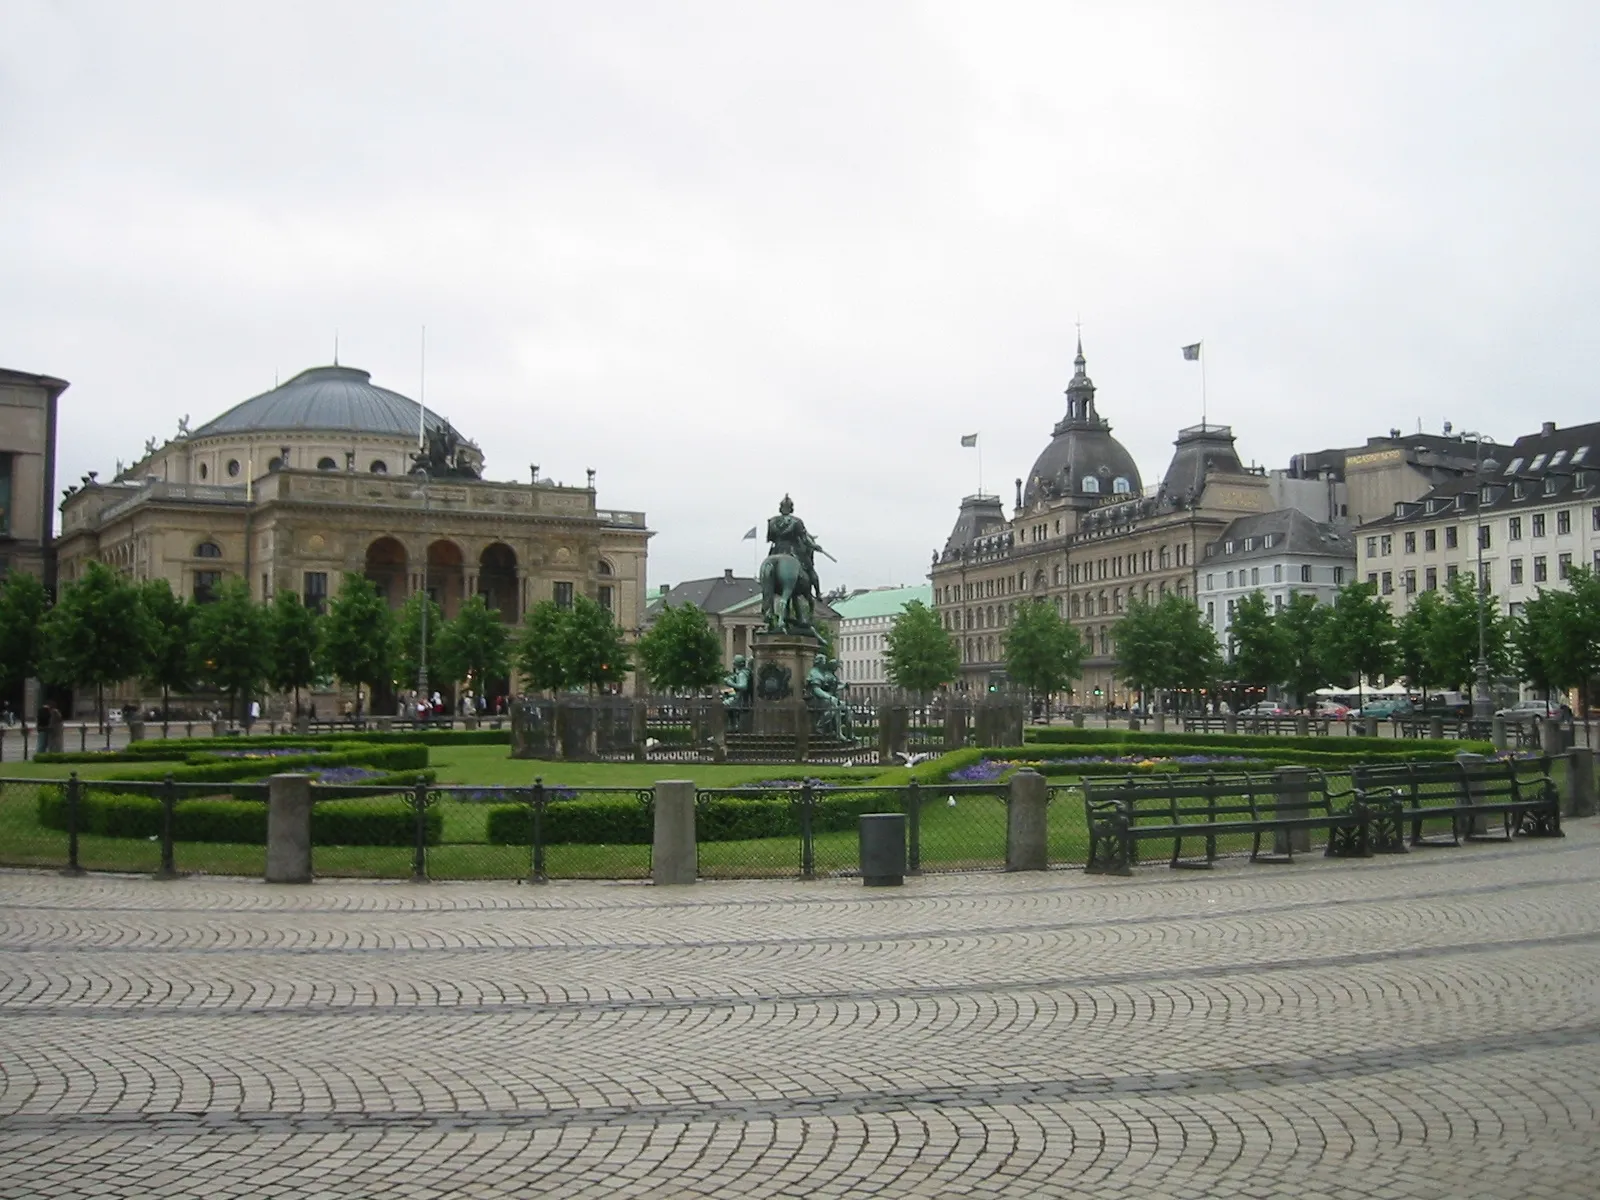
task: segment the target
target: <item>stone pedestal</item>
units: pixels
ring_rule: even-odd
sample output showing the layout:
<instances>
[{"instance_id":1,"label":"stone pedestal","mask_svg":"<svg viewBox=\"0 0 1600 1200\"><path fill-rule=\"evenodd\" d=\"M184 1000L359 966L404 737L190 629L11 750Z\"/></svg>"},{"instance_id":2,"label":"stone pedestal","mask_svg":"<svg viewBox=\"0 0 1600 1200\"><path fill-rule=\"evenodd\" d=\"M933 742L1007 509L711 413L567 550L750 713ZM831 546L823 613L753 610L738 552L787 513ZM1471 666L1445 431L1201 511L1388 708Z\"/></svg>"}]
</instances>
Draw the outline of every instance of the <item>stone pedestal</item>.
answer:
<instances>
[{"instance_id":1,"label":"stone pedestal","mask_svg":"<svg viewBox=\"0 0 1600 1200\"><path fill-rule=\"evenodd\" d=\"M805 681L821 645L810 636L759 632L751 638L752 703L751 729L759 737L788 739L793 746L795 761L803 760L810 740L811 716L805 704Z\"/></svg>"},{"instance_id":2,"label":"stone pedestal","mask_svg":"<svg viewBox=\"0 0 1600 1200\"><path fill-rule=\"evenodd\" d=\"M303 713L296 716L294 722L294 732L300 736L306 736L310 734L311 727L310 724L311 718L306 714Z\"/></svg>"},{"instance_id":3,"label":"stone pedestal","mask_svg":"<svg viewBox=\"0 0 1600 1200\"><path fill-rule=\"evenodd\" d=\"M1085 714L1081 712L1073 714L1071 719L1073 728L1080 729L1085 728Z\"/></svg>"},{"instance_id":4,"label":"stone pedestal","mask_svg":"<svg viewBox=\"0 0 1600 1200\"><path fill-rule=\"evenodd\" d=\"M1482 816L1472 815L1463 819L1462 835L1466 837L1476 837L1485 836L1487 832L1486 819ZM1482 765L1485 760L1483 755L1461 752L1456 755L1456 760L1469 772ZM1469 803L1476 804L1480 802L1484 793L1484 787L1481 780L1473 780L1468 783L1468 795Z\"/></svg>"},{"instance_id":5,"label":"stone pedestal","mask_svg":"<svg viewBox=\"0 0 1600 1200\"><path fill-rule=\"evenodd\" d=\"M1047 814L1048 785L1044 776L1030 769L1024 768L1013 775L1010 781L1007 809L1007 871L1046 870L1048 866Z\"/></svg>"},{"instance_id":6,"label":"stone pedestal","mask_svg":"<svg viewBox=\"0 0 1600 1200\"><path fill-rule=\"evenodd\" d=\"M142 719L130 718L126 723L130 743L142 741L145 736L145 723Z\"/></svg>"},{"instance_id":7,"label":"stone pedestal","mask_svg":"<svg viewBox=\"0 0 1600 1200\"><path fill-rule=\"evenodd\" d=\"M1281 767L1274 770L1283 789L1277 802L1275 815L1287 818L1303 818L1307 815L1309 771L1302 767ZM1281 856L1292 852L1307 853L1311 850L1310 830L1306 829L1274 830L1274 853Z\"/></svg>"},{"instance_id":8,"label":"stone pedestal","mask_svg":"<svg viewBox=\"0 0 1600 1200\"><path fill-rule=\"evenodd\" d=\"M1507 721L1499 716L1491 719L1491 739L1494 749L1498 752L1504 752L1508 747Z\"/></svg>"},{"instance_id":9,"label":"stone pedestal","mask_svg":"<svg viewBox=\"0 0 1600 1200\"><path fill-rule=\"evenodd\" d=\"M269 883L309 883L312 878L311 796L309 789L310 777L303 774L282 774L269 777L267 843L265 881Z\"/></svg>"},{"instance_id":10,"label":"stone pedestal","mask_svg":"<svg viewBox=\"0 0 1600 1200\"><path fill-rule=\"evenodd\" d=\"M1223 716L1224 730L1224 734L1233 735L1237 733L1238 721L1236 713L1229 712Z\"/></svg>"},{"instance_id":11,"label":"stone pedestal","mask_svg":"<svg viewBox=\"0 0 1600 1200\"><path fill-rule=\"evenodd\" d=\"M1596 811L1596 785L1594 751L1589 748L1574 748L1566 751L1568 770L1568 784L1562 816L1579 817L1594 816Z\"/></svg>"},{"instance_id":12,"label":"stone pedestal","mask_svg":"<svg viewBox=\"0 0 1600 1200\"><path fill-rule=\"evenodd\" d=\"M693 781L660 781L655 786L654 821L652 856L652 882L657 885L673 885L694 884L697 875L696 816L696 790Z\"/></svg>"}]
</instances>

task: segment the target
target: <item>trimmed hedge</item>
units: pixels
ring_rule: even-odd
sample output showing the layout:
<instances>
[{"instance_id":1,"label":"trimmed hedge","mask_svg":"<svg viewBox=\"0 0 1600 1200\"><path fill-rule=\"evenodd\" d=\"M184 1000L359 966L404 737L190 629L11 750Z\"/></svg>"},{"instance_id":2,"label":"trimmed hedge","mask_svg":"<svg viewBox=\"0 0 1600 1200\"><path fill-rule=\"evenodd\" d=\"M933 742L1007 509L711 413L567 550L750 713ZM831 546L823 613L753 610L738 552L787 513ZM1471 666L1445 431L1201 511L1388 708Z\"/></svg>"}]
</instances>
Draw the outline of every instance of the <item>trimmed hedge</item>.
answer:
<instances>
[{"instance_id":1,"label":"trimmed hedge","mask_svg":"<svg viewBox=\"0 0 1600 1200\"><path fill-rule=\"evenodd\" d=\"M439 730L406 730L387 733L353 730L330 734L299 735L295 734L238 736L217 738L147 739L117 751L94 751L48 752L35 757L42 763L101 763L163 761L183 762L195 754L228 750L273 749L306 747L309 752L325 752L337 747L410 745L436 746L447 745L510 745L509 727L498 730L457 731Z\"/></svg>"},{"instance_id":2,"label":"trimmed hedge","mask_svg":"<svg viewBox=\"0 0 1600 1200\"><path fill-rule=\"evenodd\" d=\"M1369 758L1382 755L1416 756L1421 747L1458 752L1493 753L1493 747L1487 742L1447 739L1422 739L1276 735L1195 733L1063 728L1059 729L1028 728L1025 733L1024 743L1042 745L1079 745L1118 746L1120 753L1142 751L1151 746L1182 747L1185 751L1224 748L1329 752L1334 747L1350 746L1352 754Z\"/></svg>"},{"instance_id":3,"label":"trimmed hedge","mask_svg":"<svg viewBox=\"0 0 1600 1200\"><path fill-rule=\"evenodd\" d=\"M553 800L545 808L543 831L546 844L649 844L653 839L653 814L646 805L627 797L586 797ZM703 843L799 836L798 806L786 796L769 798L758 796L716 796L698 804L696 814L697 839ZM883 797L874 792L820 793L815 802L812 819L814 833L852 830L861 814L883 810ZM526 805L504 804L489 807L487 817L488 842L503 845L532 845L531 809Z\"/></svg>"},{"instance_id":4,"label":"trimmed hedge","mask_svg":"<svg viewBox=\"0 0 1600 1200\"><path fill-rule=\"evenodd\" d=\"M367 797L318 801L312 808L312 840L314 845L372 846L409 846L415 843L415 815L409 804L397 797ZM266 843L267 809L260 801L204 798L178 801L174 807L174 840L181 842ZM158 838L161 831L161 801L153 796L98 792L91 788L79 803L80 833L117 838ZM38 821L47 828L64 832L68 826L65 788L42 788L38 798ZM444 814L435 806L423 815L429 845L440 844Z\"/></svg>"},{"instance_id":5,"label":"trimmed hedge","mask_svg":"<svg viewBox=\"0 0 1600 1200\"><path fill-rule=\"evenodd\" d=\"M343 743L331 743L325 748L307 749L305 753L256 758L227 756L214 751L188 749L181 755L92 756L88 761L136 762L145 764L122 773L126 781L161 781L170 774L176 783L225 783L261 779L269 775L310 768L362 767L386 771L389 776L409 772L413 776L429 766L429 747L413 743L366 745ZM58 761L85 761L83 756L56 756ZM303 738L291 745L277 748L301 748L306 744ZM380 786L388 781L375 779L369 782Z\"/></svg>"}]
</instances>

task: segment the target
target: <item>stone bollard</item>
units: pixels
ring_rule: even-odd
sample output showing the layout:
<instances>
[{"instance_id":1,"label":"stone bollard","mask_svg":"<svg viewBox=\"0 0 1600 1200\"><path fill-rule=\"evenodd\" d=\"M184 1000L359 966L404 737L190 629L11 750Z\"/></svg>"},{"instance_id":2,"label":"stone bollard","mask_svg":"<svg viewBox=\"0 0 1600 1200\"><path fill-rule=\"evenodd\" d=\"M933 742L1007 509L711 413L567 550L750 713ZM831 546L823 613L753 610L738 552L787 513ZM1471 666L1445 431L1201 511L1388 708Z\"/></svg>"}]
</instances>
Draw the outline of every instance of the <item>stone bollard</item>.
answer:
<instances>
[{"instance_id":1,"label":"stone bollard","mask_svg":"<svg viewBox=\"0 0 1600 1200\"><path fill-rule=\"evenodd\" d=\"M1567 788L1561 815L1573 817L1587 817L1596 815L1596 786L1594 752L1591 748L1574 748L1565 752L1568 771Z\"/></svg>"},{"instance_id":2,"label":"stone bollard","mask_svg":"<svg viewBox=\"0 0 1600 1200\"><path fill-rule=\"evenodd\" d=\"M1230 712L1223 716L1224 734L1233 735L1237 733L1238 725L1238 721L1237 714Z\"/></svg>"},{"instance_id":3,"label":"stone bollard","mask_svg":"<svg viewBox=\"0 0 1600 1200\"><path fill-rule=\"evenodd\" d=\"M303 736L309 735L311 730L311 720L309 715L303 713L296 716L294 722L294 731L296 735Z\"/></svg>"},{"instance_id":4,"label":"stone bollard","mask_svg":"<svg viewBox=\"0 0 1600 1200\"><path fill-rule=\"evenodd\" d=\"M1141 723L1139 718L1135 716L1131 716L1128 720L1127 726L1130 731L1137 732L1141 729Z\"/></svg>"},{"instance_id":5,"label":"stone bollard","mask_svg":"<svg viewBox=\"0 0 1600 1200\"><path fill-rule=\"evenodd\" d=\"M1484 816L1472 815L1465 818L1464 837L1479 837L1486 835L1486 822ZM1455 756L1457 762L1470 771L1473 767L1481 766L1485 759L1483 755L1461 752ZM1484 788L1481 780L1472 780L1468 786L1468 803L1477 804L1483 796Z\"/></svg>"},{"instance_id":6,"label":"stone bollard","mask_svg":"<svg viewBox=\"0 0 1600 1200\"><path fill-rule=\"evenodd\" d=\"M696 785L691 781L660 781L655 786L653 851L652 855L652 882L657 885L693 884L697 876L697 855L695 813Z\"/></svg>"},{"instance_id":7,"label":"stone bollard","mask_svg":"<svg viewBox=\"0 0 1600 1200\"><path fill-rule=\"evenodd\" d=\"M1010 780L1007 814L1007 858L1006 867L1007 871L1046 870L1048 866L1047 837L1047 815L1048 793L1047 781L1041 773L1025 768L1015 773Z\"/></svg>"},{"instance_id":8,"label":"stone bollard","mask_svg":"<svg viewBox=\"0 0 1600 1200\"><path fill-rule=\"evenodd\" d=\"M1378 729L1379 723L1379 718L1371 716L1362 719L1363 733L1364 736L1375 738L1379 735Z\"/></svg>"},{"instance_id":9,"label":"stone bollard","mask_svg":"<svg viewBox=\"0 0 1600 1200\"><path fill-rule=\"evenodd\" d=\"M859 857L863 885L868 887L903 886L907 859L906 816L902 813L862 814L858 819Z\"/></svg>"},{"instance_id":10,"label":"stone bollard","mask_svg":"<svg viewBox=\"0 0 1600 1200\"><path fill-rule=\"evenodd\" d=\"M1562 732L1559 721L1555 719L1544 719L1539 721L1537 730L1540 748L1543 754L1553 757L1563 752L1563 743Z\"/></svg>"},{"instance_id":11,"label":"stone bollard","mask_svg":"<svg viewBox=\"0 0 1600 1200\"><path fill-rule=\"evenodd\" d=\"M1440 716L1435 716L1430 718L1429 725L1429 737L1434 740L1441 740L1444 736L1444 719Z\"/></svg>"},{"instance_id":12,"label":"stone bollard","mask_svg":"<svg viewBox=\"0 0 1600 1200\"><path fill-rule=\"evenodd\" d=\"M210 722L211 736L214 738L220 738L224 735L225 721L218 719L214 719Z\"/></svg>"},{"instance_id":13,"label":"stone bollard","mask_svg":"<svg viewBox=\"0 0 1600 1200\"><path fill-rule=\"evenodd\" d=\"M1085 714L1081 712L1073 714L1071 719L1073 728L1080 729L1085 728Z\"/></svg>"},{"instance_id":14,"label":"stone bollard","mask_svg":"<svg viewBox=\"0 0 1600 1200\"><path fill-rule=\"evenodd\" d=\"M65 738L66 730L63 722L57 721L46 729L46 743L48 752L55 753L65 753Z\"/></svg>"},{"instance_id":15,"label":"stone bollard","mask_svg":"<svg viewBox=\"0 0 1600 1200\"><path fill-rule=\"evenodd\" d=\"M310 776L302 774L279 774L268 778L267 839L265 881L269 883L309 883L312 879L312 857Z\"/></svg>"},{"instance_id":16,"label":"stone bollard","mask_svg":"<svg viewBox=\"0 0 1600 1200\"><path fill-rule=\"evenodd\" d=\"M1310 735L1310 719L1304 715L1299 715L1295 719L1296 736L1304 738Z\"/></svg>"},{"instance_id":17,"label":"stone bollard","mask_svg":"<svg viewBox=\"0 0 1600 1200\"><path fill-rule=\"evenodd\" d=\"M1166 728L1166 714L1163 712L1157 712L1154 717L1154 727L1156 732L1161 733L1165 732Z\"/></svg>"},{"instance_id":18,"label":"stone bollard","mask_svg":"<svg viewBox=\"0 0 1600 1200\"><path fill-rule=\"evenodd\" d=\"M1498 752L1505 752L1508 748L1508 740L1507 723L1504 717L1492 717L1491 722L1491 739L1494 749Z\"/></svg>"},{"instance_id":19,"label":"stone bollard","mask_svg":"<svg viewBox=\"0 0 1600 1200\"><path fill-rule=\"evenodd\" d=\"M480 725L480 721L477 715L473 714L464 717L463 724L464 729L468 731L475 731L479 729Z\"/></svg>"},{"instance_id":20,"label":"stone bollard","mask_svg":"<svg viewBox=\"0 0 1600 1200\"><path fill-rule=\"evenodd\" d=\"M1304 818L1307 814L1309 772L1306 767L1277 767L1274 774L1279 781L1281 790L1276 804L1275 815L1287 818ZM1307 853L1311 850L1310 829L1301 828L1292 830L1274 830L1274 854L1287 856L1292 852Z\"/></svg>"},{"instance_id":21,"label":"stone bollard","mask_svg":"<svg viewBox=\"0 0 1600 1200\"><path fill-rule=\"evenodd\" d=\"M145 722L138 718L129 718L126 723L130 744L144 740L145 734Z\"/></svg>"},{"instance_id":22,"label":"stone bollard","mask_svg":"<svg viewBox=\"0 0 1600 1200\"><path fill-rule=\"evenodd\" d=\"M377 731L381 733L386 733L391 732L394 718L390 716L385 715L373 718L373 723Z\"/></svg>"}]
</instances>

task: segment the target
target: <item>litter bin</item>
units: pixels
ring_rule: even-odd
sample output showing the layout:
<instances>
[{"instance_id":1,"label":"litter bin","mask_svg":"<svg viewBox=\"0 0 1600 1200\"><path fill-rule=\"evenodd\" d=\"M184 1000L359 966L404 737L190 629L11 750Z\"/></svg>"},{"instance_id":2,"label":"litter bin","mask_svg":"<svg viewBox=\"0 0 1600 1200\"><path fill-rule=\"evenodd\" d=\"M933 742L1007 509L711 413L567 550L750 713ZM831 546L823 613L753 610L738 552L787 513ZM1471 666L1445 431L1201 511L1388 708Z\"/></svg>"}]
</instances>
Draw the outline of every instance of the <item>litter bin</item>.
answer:
<instances>
[{"instance_id":1,"label":"litter bin","mask_svg":"<svg viewBox=\"0 0 1600 1200\"><path fill-rule=\"evenodd\" d=\"M901 813L882 813L878 814L864 814L859 817L859 844L862 881L865 886L899 886L903 884L907 858L906 843L906 816Z\"/></svg>"}]
</instances>

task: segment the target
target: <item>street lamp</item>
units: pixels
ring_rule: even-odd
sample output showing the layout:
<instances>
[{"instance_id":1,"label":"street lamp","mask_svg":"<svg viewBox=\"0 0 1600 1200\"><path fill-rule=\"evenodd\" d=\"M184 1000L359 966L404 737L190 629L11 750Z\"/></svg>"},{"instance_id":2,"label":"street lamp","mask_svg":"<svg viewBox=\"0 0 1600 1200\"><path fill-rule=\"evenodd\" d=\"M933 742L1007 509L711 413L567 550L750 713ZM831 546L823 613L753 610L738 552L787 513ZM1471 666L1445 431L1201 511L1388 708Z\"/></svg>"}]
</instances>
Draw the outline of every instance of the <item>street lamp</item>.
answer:
<instances>
[{"instance_id":1,"label":"street lamp","mask_svg":"<svg viewBox=\"0 0 1600 1200\"><path fill-rule=\"evenodd\" d=\"M1486 722L1493 717L1494 706L1489 684L1489 669L1486 656L1486 619L1484 594L1487 589L1484 574L1483 553L1486 527L1482 517L1483 487L1481 474L1483 445L1486 441L1493 445L1493 439L1476 432L1468 431L1460 435L1463 441L1471 439L1475 444L1475 497L1473 510L1475 515L1477 550L1477 575L1475 591L1477 607L1478 652L1475 668L1473 703L1473 719Z\"/></svg>"},{"instance_id":2,"label":"street lamp","mask_svg":"<svg viewBox=\"0 0 1600 1200\"><path fill-rule=\"evenodd\" d=\"M431 601L428 590L428 553L425 548L422 576L419 661L418 674L418 690L421 698L420 703L429 703L427 655L428 629L428 615ZM426 469L419 467L416 472L421 478L420 494L424 505L424 529L425 535L431 520L430 495L428 490L429 476ZM431 717L431 703L428 711ZM418 711L414 707L413 715Z\"/></svg>"}]
</instances>

